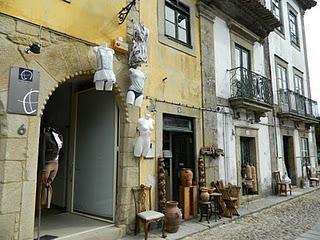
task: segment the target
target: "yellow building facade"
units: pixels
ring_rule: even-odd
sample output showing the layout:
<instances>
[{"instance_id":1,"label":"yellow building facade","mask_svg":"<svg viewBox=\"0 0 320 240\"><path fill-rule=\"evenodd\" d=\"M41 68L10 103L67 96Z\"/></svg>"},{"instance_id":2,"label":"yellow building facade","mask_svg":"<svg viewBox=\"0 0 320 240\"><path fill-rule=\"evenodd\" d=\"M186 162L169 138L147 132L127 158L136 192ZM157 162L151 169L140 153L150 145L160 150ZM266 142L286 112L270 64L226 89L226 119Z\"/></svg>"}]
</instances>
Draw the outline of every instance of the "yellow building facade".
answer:
<instances>
[{"instance_id":1,"label":"yellow building facade","mask_svg":"<svg viewBox=\"0 0 320 240\"><path fill-rule=\"evenodd\" d=\"M63 134L63 151L60 155L58 173L52 185L53 194L51 211L45 208L43 213L49 218L41 218L40 234L67 236L57 232L41 232L41 226L47 226L47 220L54 215L50 211L61 213L60 222L68 226L68 217L73 216L99 221L100 231L106 231L105 227L111 224L116 226L112 235L116 238L134 229L134 207L131 191L131 187L143 184L152 186L152 201L153 209L158 209L158 159L164 156L167 170L166 181L167 199L179 200L179 170L184 167L193 169L195 185L197 178L197 162L200 146L211 143L203 135L204 114L203 107L203 70L201 66L201 50L200 31L201 17L197 13L196 0L183 0L181 6L175 6L173 1L138 1L132 8L123 24L118 23L118 12L130 2L122 0L38 1L29 1L27 7L25 1L15 0L13 1L0 1L0 44L2 53L0 59L0 239L32 239L36 237L39 223L36 198L39 181L39 138L44 124L49 124ZM146 77L141 108L126 103L126 95L130 82L128 75L129 66L128 61L129 52L119 52L113 46L113 41L119 38L125 46L132 47L133 25L140 22L149 29L148 52L148 62L141 67ZM7 110L12 67L34 70L40 73L39 86L38 110L36 115L16 114ZM96 70L96 60L93 48L103 43L116 50L113 59L113 69L117 80L111 92L94 91L93 77ZM139 134L137 130L137 121L148 112L156 122L151 137L150 156L138 158L133 156L133 148ZM176 33L168 32L168 20L170 11L187 16L186 25L183 25L184 17L176 18ZM25 50L35 44L42 44L39 55ZM185 38L177 38L178 34L183 34L184 29L188 29Z\"/></svg>"}]
</instances>

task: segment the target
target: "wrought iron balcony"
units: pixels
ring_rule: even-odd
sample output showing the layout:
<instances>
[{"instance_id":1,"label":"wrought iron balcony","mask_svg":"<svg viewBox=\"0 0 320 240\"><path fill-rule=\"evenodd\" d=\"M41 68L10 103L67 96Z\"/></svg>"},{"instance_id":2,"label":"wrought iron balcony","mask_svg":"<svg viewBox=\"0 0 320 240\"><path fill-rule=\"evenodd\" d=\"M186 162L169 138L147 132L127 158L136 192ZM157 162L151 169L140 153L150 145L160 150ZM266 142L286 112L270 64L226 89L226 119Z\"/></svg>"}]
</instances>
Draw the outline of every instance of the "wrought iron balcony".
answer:
<instances>
[{"instance_id":1,"label":"wrought iron balcony","mask_svg":"<svg viewBox=\"0 0 320 240\"><path fill-rule=\"evenodd\" d=\"M319 116L318 110L318 106L317 102L289 89L280 89L278 92L278 99L280 117L281 116L287 117L288 114L292 115L289 117L295 117L300 118L298 117L310 118L314 119Z\"/></svg>"},{"instance_id":2,"label":"wrought iron balcony","mask_svg":"<svg viewBox=\"0 0 320 240\"><path fill-rule=\"evenodd\" d=\"M252 107L252 110L256 110L259 112L264 112L268 111L272 108L273 100L272 88L271 81L265 77L242 67L240 67L229 70L231 74L230 84L231 88L231 97L229 100L231 105L235 105L239 106L240 104L245 105L242 107Z\"/></svg>"}]
</instances>

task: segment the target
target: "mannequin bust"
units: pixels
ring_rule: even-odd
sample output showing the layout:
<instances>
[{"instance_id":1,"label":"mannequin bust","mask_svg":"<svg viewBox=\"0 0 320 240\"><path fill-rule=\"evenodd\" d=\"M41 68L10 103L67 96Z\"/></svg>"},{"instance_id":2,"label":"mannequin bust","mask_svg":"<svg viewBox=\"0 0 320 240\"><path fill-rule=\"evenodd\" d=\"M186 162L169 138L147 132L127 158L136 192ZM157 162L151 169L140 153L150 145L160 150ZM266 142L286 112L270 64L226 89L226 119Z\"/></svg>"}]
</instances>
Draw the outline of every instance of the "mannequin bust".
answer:
<instances>
[{"instance_id":1,"label":"mannequin bust","mask_svg":"<svg viewBox=\"0 0 320 240\"><path fill-rule=\"evenodd\" d=\"M135 157L139 157L141 156L146 157L150 148L150 144L151 142L150 137L152 132L154 128L154 121L151 117L150 114L146 113L144 117L138 119L137 128L139 132L139 137L138 137L134 147L134 155Z\"/></svg>"},{"instance_id":2,"label":"mannequin bust","mask_svg":"<svg viewBox=\"0 0 320 240\"><path fill-rule=\"evenodd\" d=\"M127 94L126 103L140 107L142 107L141 106L143 99L143 94L144 82L146 78L144 74L141 70L141 68L139 65L138 67L129 69L129 77L131 81L131 85L129 87Z\"/></svg>"},{"instance_id":3,"label":"mannequin bust","mask_svg":"<svg viewBox=\"0 0 320 240\"><path fill-rule=\"evenodd\" d=\"M98 46L93 48L96 55L97 65L97 69L94 76L94 81L96 86L96 90L106 90L111 91L113 86L113 85L116 81L115 75L113 71L113 60L114 50L110 48L107 47L107 44L102 44Z\"/></svg>"}]
</instances>

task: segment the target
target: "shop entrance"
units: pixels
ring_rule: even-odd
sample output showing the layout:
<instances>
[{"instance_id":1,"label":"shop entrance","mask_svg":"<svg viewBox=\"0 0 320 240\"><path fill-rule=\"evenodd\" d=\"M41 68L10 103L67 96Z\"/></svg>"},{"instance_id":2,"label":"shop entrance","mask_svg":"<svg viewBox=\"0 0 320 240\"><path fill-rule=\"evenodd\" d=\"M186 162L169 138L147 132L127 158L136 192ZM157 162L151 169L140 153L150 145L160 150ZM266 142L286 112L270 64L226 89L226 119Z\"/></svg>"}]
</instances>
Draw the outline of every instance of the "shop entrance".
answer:
<instances>
[{"instance_id":1,"label":"shop entrance","mask_svg":"<svg viewBox=\"0 0 320 240\"><path fill-rule=\"evenodd\" d=\"M241 170L242 186L242 194L245 195L249 195L258 194L258 187L257 164L256 151L255 138L253 137L240 137Z\"/></svg>"},{"instance_id":2,"label":"shop entrance","mask_svg":"<svg viewBox=\"0 0 320 240\"><path fill-rule=\"evenodd\" d=\"M116 161L118 113L113 92L95 91L91 78L62 84L53 94L46 105L41 121L41 134L50 127L63 136L63 146L59 153L57 174L52 183L52 196L50 208L42 205L40 219L38 210L36 211L35 230L35 236L37 236L40 222L40 236L47 237L62 237L106 226L110 222L114 222L115 208ZM41 178L38 178L37 210L39 207L39 199L40 195ZM42 171L41 165L47 165L41 163L42 159L39 153L38 174ZM42 143L40 140L39 150Z\"/></svg>"},{"instance_id":3,"label":"shop entrance","mask_svg":"<svg viewBox=\"0 0 320 240\"><path fill-rule=\"evenodd\" d=\"M294 156L294 152L293 137L291 136L283 136L283 153L285 165L288 175L288 176L291 180L292 185L296 185L296 168Z\"/></svg>"},{"instance_id":4,"label":"shop entrance","mask_svg":"<svg viewBox=\"0 0 320 240\"><path fill-rule=\"evenodd\" d=\"M166 183L167 181L167 199L179 201L180 172L181 168L190 168L195 174L194 167L194 137L192 119L190 118L184 118L176 116L170 115L165 115L163 123L163 146L164 154L167 176Z\"/></svg>"}]
</instances>

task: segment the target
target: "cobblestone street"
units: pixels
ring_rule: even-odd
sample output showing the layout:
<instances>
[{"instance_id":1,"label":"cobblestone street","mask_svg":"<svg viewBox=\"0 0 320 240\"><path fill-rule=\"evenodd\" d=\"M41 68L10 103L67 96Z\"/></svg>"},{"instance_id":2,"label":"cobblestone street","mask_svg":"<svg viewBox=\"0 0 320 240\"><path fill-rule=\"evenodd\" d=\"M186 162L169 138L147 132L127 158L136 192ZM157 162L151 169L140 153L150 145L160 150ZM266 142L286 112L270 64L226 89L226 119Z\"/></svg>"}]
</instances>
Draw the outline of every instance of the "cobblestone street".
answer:
<instances>
[{"instance_id":1,"label":"cobblestone street","mask_svg":"<svg viewBox=\"0 0 320 240\"><path fill-rule=\"evenodd\" d=\"M307 231L320 220L320 205L319 190L318 190L281 204L262 211L236 220L230 223L206 230L200 233L192 235L186 238L191 240L202 239L233 240L252 239L286 239L291 240L297 238L303 233Z\"/></svg>"}]
</instances>

